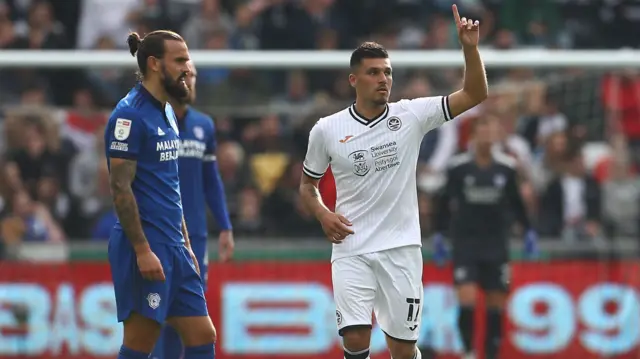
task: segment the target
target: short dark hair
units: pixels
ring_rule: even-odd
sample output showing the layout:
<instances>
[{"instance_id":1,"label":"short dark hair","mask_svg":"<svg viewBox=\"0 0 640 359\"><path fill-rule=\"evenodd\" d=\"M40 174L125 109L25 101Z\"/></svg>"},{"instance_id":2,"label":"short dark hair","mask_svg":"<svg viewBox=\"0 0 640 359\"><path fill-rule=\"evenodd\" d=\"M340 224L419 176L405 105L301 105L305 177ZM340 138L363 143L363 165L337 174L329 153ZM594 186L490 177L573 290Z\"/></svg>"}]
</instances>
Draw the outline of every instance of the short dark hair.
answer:
<instances>
[{"instance_id":1,"label":"short dark hair","mask_svg":"<svg viewBox=\"0 0 640 359\"><path fill-rule=\"evenodd\" d=\"M157 30L146 34L143 38L136 32L130 33L127 39L127 41L131 55L136 57L140 75L142 76L146 75L147 69L147 59L150 57L162 58L165 52L165 41L168 40L179 41L184 42L184 39L178 34L172 31L166 30Z\"/></svg>"},{"instance_id":2,"label":"short dark hair","mask_svg":"<svg viewBox=\"0 0 640 359\"><path fill-rule=\"evenodd\" d=\"M389 57L386 49L381 45L375 42L364 42L353 51L351 56L350 63L350 67L354 67L360 64L363 59L376 59L381 58L385 59Z\"/></svg>"}]
</instances>

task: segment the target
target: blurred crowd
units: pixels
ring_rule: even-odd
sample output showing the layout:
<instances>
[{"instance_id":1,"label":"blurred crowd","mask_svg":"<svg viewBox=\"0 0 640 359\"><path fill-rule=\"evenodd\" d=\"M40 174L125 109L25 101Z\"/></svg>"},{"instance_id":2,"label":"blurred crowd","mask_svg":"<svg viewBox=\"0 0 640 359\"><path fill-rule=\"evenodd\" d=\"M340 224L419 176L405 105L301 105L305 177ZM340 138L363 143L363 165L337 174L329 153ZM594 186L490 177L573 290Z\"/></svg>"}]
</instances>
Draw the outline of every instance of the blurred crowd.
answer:
<instances>
[{"instance_id":1,"label":"blurred crowd","mask_svg":"<svg viewBox=\"0 0 640 359\"><path fill-rule=\"evenodd\" d=\"M636 236L640 222L640 182L634 174L640 157L640 75L631 69L608 73L576 69L536 71L524 68L490 70L491 97L487 102L424 137L419 163L420 208L425 236L432 230L433 202L446 178L442 177L450 157L473 146L468 124L476 117L490 114L500 118L495 149L513 155L520 163L522 193L542 235L570 240L611 235ZM448 0L0 0L0 48L25 50L62 49L125 50L127 32L132 29L142 34L163 27L181 32L191 49L219 50L294 49L316 50L351 49L364 40L378 41L390 49L458 49ZM0 189L0 235L5 242L36 241L62 242L74 239L105 240L115 218L110 199L102 139L103 128L111 108L135 83L133 70L108 68L104 69L0 69L0 122L2 159ZM198 67L197 107L214 116L218 135L218 159L236 234L242 237L283 237L321 236L320 228L302 208L297 191L309 130L318 118L347 106L354 98L345 71L295 69L276 71ZM640 6L621 1L523 0L459 0L462 15L481 20L482 47L503 50L531 47L581 49L639 47L640 37L633 35L640 22ZM462 70L410 70L394 69L394 99L446 94L461 86ZM585 145L596 139L608 143L606 154L588 161L583 157Z\"/></svg>"}]
</instances>

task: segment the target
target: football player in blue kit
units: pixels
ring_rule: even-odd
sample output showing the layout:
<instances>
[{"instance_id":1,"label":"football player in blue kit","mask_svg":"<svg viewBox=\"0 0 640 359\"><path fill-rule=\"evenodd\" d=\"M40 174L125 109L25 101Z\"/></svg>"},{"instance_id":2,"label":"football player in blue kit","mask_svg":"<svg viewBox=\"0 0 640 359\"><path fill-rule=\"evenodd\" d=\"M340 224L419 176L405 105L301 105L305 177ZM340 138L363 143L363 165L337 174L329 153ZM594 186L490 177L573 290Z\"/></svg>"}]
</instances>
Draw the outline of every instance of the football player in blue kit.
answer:
<instances>
[{"instance_id":1,"label":"football player in blue kit","mask_svg":"<svg viewBox=\"0 0 640 359\"><path fill-rule=\"evenodd\" d=\"M167 102L170 97L179 98L189 95L186 80L189 70L189 52L181 36L173 32L161 30L149 33L143 38L133 32L127 39L131 54L136 57L141 80L118 104L110 116L105 132L105 147L110 176L110 186L118 221L111 233L109 241L109 258L116 299L118 321L123 322L124 336L118 359L147 359L153 349L164 322L176 329L185 345L185 359L214 359L215 329L208 314L203 287L183 216L178 171L179 131L173 109Z\"/></svg>"},{"instance_id":2,"label":"football player in blue kit","mask_svg":"<svg viewBox=\"0 0 640 359\"><path fill-rule=\"evenodd\" d=\"M216 161L216 140L213 120L207 115L194 109L191 105L195 100L195 94L196 71L191 61L189 67L189 72L186 78L189 94L181 99L169 99L177 118L181 144L179 154L179 163L180 185L184 215L193 251L197 259L205 290L207 281L208 263L206 207L210 209L220 230L219 241L219 257L223 262L231 258L234 247L234 243L231 224L227 209L224 188L218 169ZM178 359L182 357L183 345L177 332L170 326L165 326L151 356L152 359Z\"/></svg>"}]
</instances>

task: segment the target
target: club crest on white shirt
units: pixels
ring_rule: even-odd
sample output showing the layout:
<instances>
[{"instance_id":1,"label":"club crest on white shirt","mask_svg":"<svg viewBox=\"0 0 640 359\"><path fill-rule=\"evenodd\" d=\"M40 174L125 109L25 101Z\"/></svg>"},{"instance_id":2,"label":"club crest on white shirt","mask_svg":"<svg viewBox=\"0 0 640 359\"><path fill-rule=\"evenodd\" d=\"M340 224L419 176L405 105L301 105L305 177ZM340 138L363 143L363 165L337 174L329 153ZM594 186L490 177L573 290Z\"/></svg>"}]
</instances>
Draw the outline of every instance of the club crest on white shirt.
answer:
<instances>
[{"instance_id":1,"label":"club crest on white shirt","mask_svg":"<svg viewBox=\"0 0 640 359\"><path fill-rule=\"evenodd\" d=\"M114 130L114 135L117 140L122 141L126 140L130 135L132 123L132 121L127 119L119 118L117 118Z\"/></svg>"},{"instance_id":2,"label":"club crest on white shirt","mask_svg":"<svg viewBox=\"0 0 640 359\"><path fill-rule=\"evenodd\" d=\"M353 161L353 173L358 176L364 176L369 173L371 168L369 164L369 158L370 156L368 151L364 150L359 150L349 154L347 157Z\"/></svg>"},{"instance_id":3,"label":"club crest on white shirt","mask_svg":"<svg viewBox=\"0 0 640 359\"><path fill-rule=\"evenodd\" d=\"M389 130L394 131L398 131L402 126L402 122L399 117L393 116L394 117L390 117L387 121L387 126Z\"/></svg>"}]
</instances>

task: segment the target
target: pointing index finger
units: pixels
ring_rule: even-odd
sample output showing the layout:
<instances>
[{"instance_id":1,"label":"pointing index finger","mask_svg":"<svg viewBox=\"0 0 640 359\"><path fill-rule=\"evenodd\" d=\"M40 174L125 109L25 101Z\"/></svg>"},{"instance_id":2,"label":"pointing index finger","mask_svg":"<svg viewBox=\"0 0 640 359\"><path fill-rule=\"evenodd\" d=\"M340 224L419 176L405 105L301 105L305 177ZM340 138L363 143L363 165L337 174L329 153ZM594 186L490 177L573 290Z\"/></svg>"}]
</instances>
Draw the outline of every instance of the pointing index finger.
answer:
<instances>
[{"instance_id":1,"label":"pointing index finger","mask_svg":"<svg viewBox=\"0 0 640 359\"><path fill-rule=\"evenodd\" d=\"M452 9L454 18L455 21L457 26L460 26L461 23L461 19L458 10L457 5L453 4L455 5L452 5Z\"/></svg>"}]
</instances>

